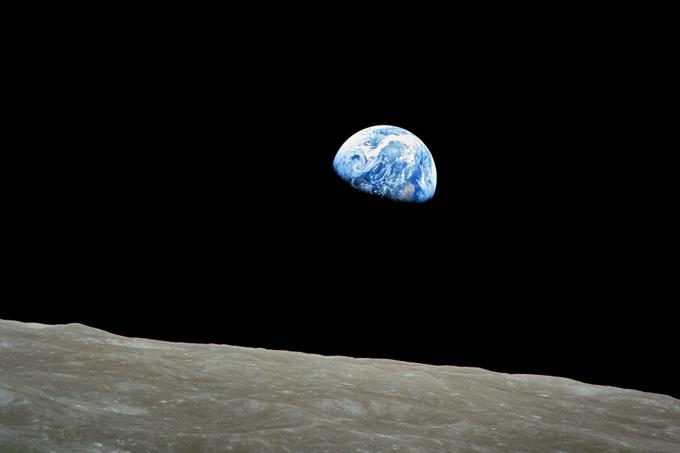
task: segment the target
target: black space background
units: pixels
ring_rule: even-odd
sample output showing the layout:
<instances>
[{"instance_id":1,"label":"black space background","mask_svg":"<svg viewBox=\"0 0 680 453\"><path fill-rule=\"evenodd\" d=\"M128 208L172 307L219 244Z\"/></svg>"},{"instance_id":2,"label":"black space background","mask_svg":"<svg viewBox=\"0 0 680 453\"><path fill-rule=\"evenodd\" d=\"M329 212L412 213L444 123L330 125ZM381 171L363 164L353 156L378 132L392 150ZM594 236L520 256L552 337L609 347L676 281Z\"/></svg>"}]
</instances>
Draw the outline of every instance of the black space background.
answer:
<instances>
[{"instance_id":1,"label":"black space background","mask_svg":"<svg viewBox=\"0 0 680 453\"><path fill-rule=\"evenodd\" d=\"M338 27L325 31L339 40L316 42L325 25L304 29L282 26L263 41L220 24L164 27L159 21L141 21L130 30L117 23L101 31L99 22L23 41L32 51L20 52L15 93L22 99L14 117L23 125L6 181L7 241L12 250L0 317L53 323L80 322L122 334L170 340L219 343L488 368L499 371L558 375L596 383L679 395L674 360L677 324L670 311L670 267L665 265L665 207L655 191L657 179L643 145L648 135L638 105L639 88L631 81L625 57L633 43L591 27L586 38L571 25L552 33L553 21L532 28L486 23L484 16L469 24L463 17L439 25L444 32L432 33L426 23L410 34L389 29L370 37ZM439 175L436 198L422 205L399 204L358 193L334 175L331 164L338 147L354 132L377 123L401 126L418 135L432 151Z\"/></svg>"}]
</instances>

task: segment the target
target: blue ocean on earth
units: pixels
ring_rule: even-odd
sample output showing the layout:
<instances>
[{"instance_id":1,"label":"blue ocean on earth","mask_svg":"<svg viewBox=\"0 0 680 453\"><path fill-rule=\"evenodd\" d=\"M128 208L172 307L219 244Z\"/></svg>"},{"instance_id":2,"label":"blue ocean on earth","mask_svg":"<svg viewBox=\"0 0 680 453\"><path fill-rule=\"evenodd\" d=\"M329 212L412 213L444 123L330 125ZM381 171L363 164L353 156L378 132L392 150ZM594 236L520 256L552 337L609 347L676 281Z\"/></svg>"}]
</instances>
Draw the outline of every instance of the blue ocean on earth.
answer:
<instances>
[{"instance_id":1,"label":"blue ocean on earth","mask_svg":"<svg viewBox=\"0 0 680 453\"><path fill-rule=\"evenodd\" d=\"M333 167L338 175L358 190L399 201L414 202L425 202L433 197L436 189L437 176L434 161L430 152L424 143L412 133L399 127L381 125L364 129L351 136L341 147L334 158Z\"/></svg>"}]
</instances>

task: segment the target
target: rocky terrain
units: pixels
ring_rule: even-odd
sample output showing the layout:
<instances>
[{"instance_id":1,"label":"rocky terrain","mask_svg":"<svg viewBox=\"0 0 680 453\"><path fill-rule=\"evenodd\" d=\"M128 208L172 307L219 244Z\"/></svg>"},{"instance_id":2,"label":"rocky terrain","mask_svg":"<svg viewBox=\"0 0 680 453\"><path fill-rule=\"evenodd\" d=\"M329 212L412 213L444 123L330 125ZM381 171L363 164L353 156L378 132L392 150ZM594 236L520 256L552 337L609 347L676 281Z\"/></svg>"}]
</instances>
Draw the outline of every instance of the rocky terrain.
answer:
<instances>
[{"instance_id":1,"label":"rocky terrain","mask_svg":"<svg viewBox=\"0 0 680 453\"><path fill-rule=\"evenodd\" d=\"M0 320L0 449L3 453L56 452L313 452L583 452L612 451L680 452L680 401L667 396L593 385L555 377L501 374L473 368L441 367L384 360L335 357L217 345L175 343L122 337L78 324L51 326Z\"/></svg>"}]
</instances>

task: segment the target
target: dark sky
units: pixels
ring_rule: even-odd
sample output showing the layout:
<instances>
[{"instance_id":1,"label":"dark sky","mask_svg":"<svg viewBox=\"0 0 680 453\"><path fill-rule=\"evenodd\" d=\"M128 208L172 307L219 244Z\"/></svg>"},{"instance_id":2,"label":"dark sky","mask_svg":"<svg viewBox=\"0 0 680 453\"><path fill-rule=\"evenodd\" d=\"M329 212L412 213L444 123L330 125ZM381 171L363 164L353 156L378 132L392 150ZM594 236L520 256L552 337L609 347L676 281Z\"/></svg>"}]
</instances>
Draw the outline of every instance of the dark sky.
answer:
<instances>
[{"instance_id":1,"label":"dark sky","mask_svg":"<svg viewBox=\"0 0 680 453\"><path fill-rule=\"evenodd\" d=\"M675 333L664 295L671 271L656 258L663 245L662 209L654 201L654 177L640 147L645 132L635 113L635 100L616 68L616 47L505 28L485 33L472 26L447 37L423 33L420 40L376 37L381 45L346 40L318 52L305 34L249 47L219 33L191 41L154 34L150 39L68 39L30 44L38 51L20 75L25 102L16 116L30 122L16 156L7 211L16 253L7 277L16 291L2 302L0 317L47 322L81 322L123 334L172 340L222 343L482 367L499 371L561 375L591 382L678 395L679 376L671 359ZM392 124L412 131L426 143L434 156L439 176L436 197L422 205L401 204L358 193L332 173L332 160L341 143L358 130L376 124ZM438 42L434 58L424 50Z\"/></svg>"}]
</instances>

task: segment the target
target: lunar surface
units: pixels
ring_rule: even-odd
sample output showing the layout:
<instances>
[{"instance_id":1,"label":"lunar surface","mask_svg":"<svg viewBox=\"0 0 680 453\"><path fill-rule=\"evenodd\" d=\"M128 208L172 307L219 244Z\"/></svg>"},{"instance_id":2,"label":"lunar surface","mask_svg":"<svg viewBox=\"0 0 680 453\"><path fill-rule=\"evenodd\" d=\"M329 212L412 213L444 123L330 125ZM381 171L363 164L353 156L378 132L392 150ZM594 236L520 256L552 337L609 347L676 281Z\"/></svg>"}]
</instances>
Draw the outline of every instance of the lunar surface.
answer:
<instances>
[{"instance_id":1,"label":"lunar surface","mask_svg":"<svg viewBox=\"0 0 680 453\"><path fill-rule=\"evenodd\" d=\"M374 126L362 130L350 137L341 147L337 153L333 163L336 173L343 179L359 190L399 201L416 202L423 202L432 198L436 190L437 174L431 153L422 141L412 133L402 128L391 126Z\"/></svg>"},{"instance_id":2,"label":"lunar surface","mask_svg":"<svg viewBox=\"0 0 680 453\"><path fill-rule=\"evenodd\" d=\"M563 378L495 373L481 369L433 366L384 360L329 357L300 353L227 346L173 343L121 337L78 324L51 326L0 320L0 451L4 453L57 452L356 452L623 452L627 451L680 452L680 401L663 395L584 384Z\"/></svg>"}]
</instances>

